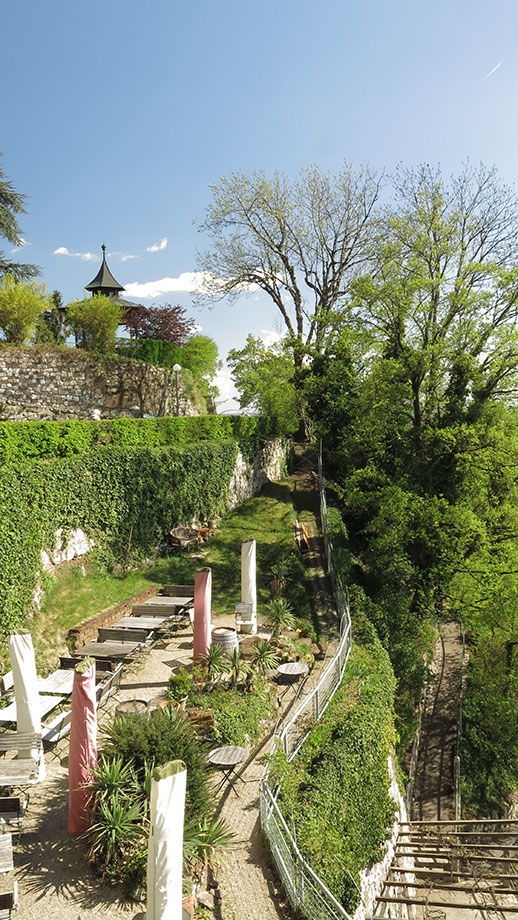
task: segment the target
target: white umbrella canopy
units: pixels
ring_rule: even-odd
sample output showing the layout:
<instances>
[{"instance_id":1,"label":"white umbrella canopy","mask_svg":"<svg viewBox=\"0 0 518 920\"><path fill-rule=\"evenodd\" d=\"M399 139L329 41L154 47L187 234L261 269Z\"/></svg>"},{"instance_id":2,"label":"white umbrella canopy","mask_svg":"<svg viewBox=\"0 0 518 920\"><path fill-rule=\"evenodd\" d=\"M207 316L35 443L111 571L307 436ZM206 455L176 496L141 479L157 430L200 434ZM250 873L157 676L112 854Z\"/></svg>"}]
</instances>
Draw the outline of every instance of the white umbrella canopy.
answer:
<instances>
[{"instance_id":1,"label":"white umbrella canopy","mask_svg":"<svg viewBox=\"0 0 518 920\"><path fill-rule=\"evenodd\" d=\"M17 732L41 733L41 720L35 658L31 634L11 634L9 638L9 650L12 666L17 718ZM19 760L29 758L40 762L38 778L39 782L45 778L45 765L42 751L35 749L30 751L18 753Z\"/></svg>"},{"instance_id":2,"label":"white umbrella canopy","mask_svg":"<svg viewBox=\"0 0 518 920\"><path fill-rule=\"evenodd\" d=\"M252 540L242 544L241 551L241 603L252 605L252 618L250 631L254 634L257 632L257 622L256 615L257 603L256 580L256 541Z\"/></svg>"},{"instance_id":3,"label":"white umbrella canopy","mask_svg":"<svg viewBox=\"0 0 518 920\"><path fill-rule=\"evenodd\" d=\"M186 784L186 767L182 761L171 761L153 771L150 800L150 829L148 851L146 920L182 920L182 868L184 815Z\"/></svg>"}]
</instances>

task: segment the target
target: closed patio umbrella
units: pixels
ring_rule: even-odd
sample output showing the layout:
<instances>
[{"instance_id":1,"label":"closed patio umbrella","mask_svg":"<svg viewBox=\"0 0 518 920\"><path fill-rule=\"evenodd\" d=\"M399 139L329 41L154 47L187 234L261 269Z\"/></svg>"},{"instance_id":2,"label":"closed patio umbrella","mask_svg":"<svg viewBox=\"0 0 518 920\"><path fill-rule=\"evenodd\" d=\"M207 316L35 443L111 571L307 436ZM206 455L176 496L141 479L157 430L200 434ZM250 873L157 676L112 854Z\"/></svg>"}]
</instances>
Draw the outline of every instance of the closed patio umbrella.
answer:
<instances>
[{"instance_id":1,"label":"closed patio umbrella","mask_svg":"<svg viewBox=\"0 0 518 920\"><path fill-rule=\"evenodd\" d=\"M91 824L85 807L90 792L84 784L90 781L97 762L97 717L95 669L95 659L86 658L75 667L72 697L72 714L69 751L69 795L68 832L73 835L79 835L85 832Z\"/></svg>"},{"instance_id":2,"label":"closed patio umbrella","mask_svg":"<svg viewBox=\"0 0 518 920\"><path fill-rule=\"evenodd\" d=\"M200 571L195 573L194 592L194 620L193 629L194 635L193 654L195 662L199 656L206 655L211 644L211 598L212 574L210 570L207 571Z\"/></svg>"},{"instance_id":3,"label":"closed patio umbrella","mask_svg":"<svg viewBox=\"0 0 518 920\"><path fill-rule=\"evenodd\" d=\"M254 634L257 632L257 620L256 615L257 603L256 580L256 541L252 540L242 544L241 551L241 602L244 604L252 604L252 611L251 626L245 630Z\"/></svg>"},{"instance_id":4,"label":"closed patio umbrella","mask_svg":"<svg viewBox=\"0 0 518 920\"><path fill-rule=\"evenodd\" d=\"M150 827L148 851L146 920L182 920L182 868L184 813L186 785L186 766L181 760L169 762L155 769L153 773L150 800Z\"/></svg>"},{"instance_id":5,"label":"closed patio umbrella","mask_svg":"<svg viewBox=\"0 0 518 920\"><path fill-rule=\"evenodd\" d=\"M35 658L31 634L14 634L9 636L9 650L12 666L17 718L17 732L41 733L41 720ZM42 752L37 750L18 753L19 759L30 758L34 760L40 759L40 764L38 780L43 780L45 776L45 766Z\"/></svg>"}]
</instances>

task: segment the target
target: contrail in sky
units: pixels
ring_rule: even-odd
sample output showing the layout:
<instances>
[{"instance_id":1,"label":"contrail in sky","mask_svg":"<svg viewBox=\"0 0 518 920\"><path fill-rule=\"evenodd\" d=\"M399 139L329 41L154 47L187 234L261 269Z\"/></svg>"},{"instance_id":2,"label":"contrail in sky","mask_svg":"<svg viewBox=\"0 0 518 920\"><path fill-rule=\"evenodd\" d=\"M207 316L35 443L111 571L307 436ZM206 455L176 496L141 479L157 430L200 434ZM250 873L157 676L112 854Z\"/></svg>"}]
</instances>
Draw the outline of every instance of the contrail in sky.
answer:
<instances>
[{"instance_id":1,"label":"contrail in sky","mask_svg":"<svg viewBox=\"0 0 518 920\"><path fill-rule=\"evenodd\" d=\"M499 62L493 69L489 71L486 75L481 81L482 83L486 80L502 66L502 62Z\"/></svg>"}]
</instances>

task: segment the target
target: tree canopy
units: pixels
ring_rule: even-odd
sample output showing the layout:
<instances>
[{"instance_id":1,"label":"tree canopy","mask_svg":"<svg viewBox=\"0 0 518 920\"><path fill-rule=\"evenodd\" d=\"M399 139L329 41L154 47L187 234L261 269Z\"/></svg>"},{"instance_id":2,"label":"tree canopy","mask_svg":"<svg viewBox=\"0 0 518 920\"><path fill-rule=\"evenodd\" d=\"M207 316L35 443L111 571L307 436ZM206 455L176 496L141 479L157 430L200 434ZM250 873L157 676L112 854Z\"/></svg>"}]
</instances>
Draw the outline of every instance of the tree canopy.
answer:
<instances>
[{"instance_id":1,"label":"tree canopy","mask_svg":"<svg viewBox=\"0 0 518 920\"><path fill-rule=\"evenodd\" d=\"M424 165L415 170L400 170L394 180L395 202L385 214L383 238L373 248L369 273L353 281L350 321L369 335L368 347L388 361L394 361L411 389L410 415L416 433L427 423L458 419L469 410L473 415L488 398L515 393L518 350L517 324L518 276L518 197L500 182L494 170L468 167L447 183L439 171Z\"/></svg>"},{"instance_id":2,"label":"tree canopy","mask_svg":"<svg viewBox=\"0 0 518 920\"><path fill-rule=\"evenodd\" d=\"M10 272L0 279L0 329L5 341L18 345L23 345L33 335L39 319L49 307L49 299L43 284L32 281L16 280L14 274Z\"/></svg>"},{"instance_id":3,"label":"tree canopy","mask_svg":"<svg viewBox=\"0 0 518 920\"><path fill-rule=\"evenodd\" d=\"M12 182L7 179L3 170L0 165L0 236L7 240L10 245L14 247L22 246L23 242L17 216L25 212L24 204L27 196L21 194L16 191ZM14 262L7 258L5 252L0 251L0 278L8 274L12 275L17 282L34 277L40 273L37 266L29 264Z\"/></svg>"},{"instance_id":4,"label":"tree canopy","mask_svg":"<svg viewBox=\"0 0 518 920\"><path fill-rule=\"evenodd\" d=\"M248 175L238 172L212 186L213 198L200 229L206 231L212 239L212 247L198 259L205 283L200 300L217 300L227 296L233 299L259 288L269 296L281 314L289 344L293 350L295 366L301 368L305 352L311 348L318 352L324 347L333 312L342 305L352 278L366 265L381 182L368 167L355 171L345 162L343 168L335 175L322 172L316 165L303 169L293 183L279 171L268 177L263 171Z\"/></svg>"},{"instance_id":5,"label":"tree canopy","mask_svg":"<svg viewBox=\"0 0 518 920\"><path fill-rule=\"evenodd\" d=\"M70 327L75 334L77 346L93 352L106 353L114 349L116 331L121 322L124 309L116 298L99 294L70 303L67 307L67 320Z\"/></svg>"},{"instance_id":6,"label":"tree canopy","mask_svg":"<svg viewBox=\"0 0 518 920\"><path fill-rule=\"evenodd\" d=\"M297 429L299 420L298 403L293 380L293 359L283 342L267 347L262 339L249 335L245 348L230 350L228 357L228 363L231 368L236 388L240 396L240 408L256 411L277 421L279 431L290 434Z\"/></svg>"}]
</instances>

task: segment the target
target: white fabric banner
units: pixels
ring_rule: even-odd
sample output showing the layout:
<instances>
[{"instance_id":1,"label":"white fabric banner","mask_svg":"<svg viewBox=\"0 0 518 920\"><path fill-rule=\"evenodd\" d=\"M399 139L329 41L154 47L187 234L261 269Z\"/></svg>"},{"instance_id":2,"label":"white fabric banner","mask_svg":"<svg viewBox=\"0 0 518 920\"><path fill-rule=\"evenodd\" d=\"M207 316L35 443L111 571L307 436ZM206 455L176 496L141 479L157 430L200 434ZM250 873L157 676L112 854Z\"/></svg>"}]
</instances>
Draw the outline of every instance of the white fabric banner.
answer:
<instances>
[{"instance_id":1,"label":"white fabric banner","mask_svg":"<svg viewBox=\"0 0 518 920\"><path fill-rule=\"evenodd\" d=\"M245 604L252 604L252 620L253 626L252 630L255 634L257 628L256 623L257 598L256 585L256 541L252 540L242 544L241 551L241 602Z\"/></svg>"},{"instance_id":2,"label":"white fabric banner","mask_svg":"<svg viewBox=\"0 0 518 920\"><path fill-rule=\"evenodd\" d=\"M41 723L38 686L34 652L31 634L15 634L9 636L9 650L12 667L17 716L17 732L41 732ZM38 780L42 781L45 777L45 765L42 751L35 749L31 751L17 753L20 759L29 758L36 760L40 757L40 766Z\"/></svg>"},{"instance_id":3,"label":"white fabric banner","mask_svg":"<svg viewBox=\"0 0 518 920\"><path fill-rule=\"evenodd\" d=\"M150 800L150 830L148 852L147 879L147 897L146 914L147 920L182 920L182 864L184 815L186 784L186 769L182 761L174 761L155 769L152 780Z\"/></svg>"}]
</instances>

